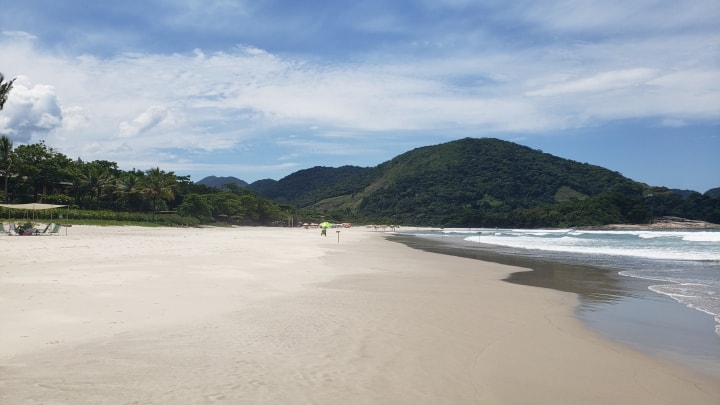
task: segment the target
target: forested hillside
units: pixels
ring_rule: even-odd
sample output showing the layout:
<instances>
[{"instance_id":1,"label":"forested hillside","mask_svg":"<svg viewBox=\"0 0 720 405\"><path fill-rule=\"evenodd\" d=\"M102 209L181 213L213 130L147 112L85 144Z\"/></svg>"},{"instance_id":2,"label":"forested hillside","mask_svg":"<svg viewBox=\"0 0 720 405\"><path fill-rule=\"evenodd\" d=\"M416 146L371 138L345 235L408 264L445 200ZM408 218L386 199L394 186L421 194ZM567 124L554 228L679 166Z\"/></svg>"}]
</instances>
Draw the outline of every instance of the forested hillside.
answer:
<instances>
[{"instance_id":1,"label":"forested hillside","mask_svg":"<svg viewBox=\"0 0 720 405\"><path fill-rule=\"evenodd\" d=\"M354 166L344 166L337 168L317 166L312 168L301 170L287 176L279 181L269 180L261 180L251 184L247 187L277 202L287 202L299 207L306 207L323 199L345 194L350 194L362 190L368 183L367 179L375 171L371 169Z\"/></svg>"},{"instance_id":2,"label":"forested hillside","mask_svg":"<svg viewBox=\"0 0 720 405\"><path fill-rule=\"evenodd\" d=\"M195 183L201 185L203 185L219 189L228 184L234 184L244 188L248 186L248 183L235 177L224 177L208 176Z\"/></svg>"},{"instance_id":3,"label":"forested hillside","mask_svg":"<svg viewBox=\"0 0 720 405\"><path fill-rule=\"evenodd\" d=\"M684 198L664 188L655 188L636 182L608 169L561 158L510 142L487 138L479 139L467 138L461 140L415 149L373 168L363 168L347 166L338 169L318 167L297 172L273 184L269 194L253 184L251 188L276 201L283 201L299 208L332 213L337 217L369 219L416 225L453 226L588 226L612 223L649 223L655 215L687 215L696 219L720 221L720 209L717 200L698 194Z\"/></svg>"},{"instance_id":4,"label":"forested hillside","mask_svg":"<svg viewBox=\"0 0 720 405\"><path fill-rule=\"evenodd\" d=\"M417 149L406 153L382 165L383 176L378 180L385 184L369 195L358 207L362 213L395 212L407 220L410 214L425 221L439 222L451 217L457 217L460 211L472 210L485 213L504 212L521 208L531 208L576 199L582 199L603 193L622 193L627 196L642 197L643 186L609 170L560 158L509 142L493 139L467 139Z\"/></svg>"}]
</instances>

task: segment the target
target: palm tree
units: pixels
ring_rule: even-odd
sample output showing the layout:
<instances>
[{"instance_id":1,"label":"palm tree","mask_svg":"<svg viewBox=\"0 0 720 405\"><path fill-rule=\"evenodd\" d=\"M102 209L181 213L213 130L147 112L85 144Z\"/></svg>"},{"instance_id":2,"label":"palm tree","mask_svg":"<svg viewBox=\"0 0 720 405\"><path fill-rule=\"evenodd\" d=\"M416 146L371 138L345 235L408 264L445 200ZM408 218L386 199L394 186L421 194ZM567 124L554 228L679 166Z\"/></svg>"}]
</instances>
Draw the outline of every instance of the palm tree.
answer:
<instances>
[{"instance_id":1,"label":"palm tree","mask_svg":"<svg viewBox=\"0 0 720 405\"><path fill-rule=\"evenodd\" d=\"M90 194L90 202L95 201L95 206L99 206L100 200L104 192L113 182L113 178L110 172L104 167L98 165L91 162L92 163L85 164L79 177L80 183L84 190Z\"/></svg>"},{"instance_id":2,"label":"palm tree","mask_svg":"<svg viewBox=\"0 0 720 405\"><path fill-rule=\"evenodd\" d=\"M12 163L11 156L13 145L9 138L3 135L0 139L0 170L1 170L5 181L4 194L6 204L8 201L8 185L9 171ZM0 72L0 110L2 110L7 99L15 79L4 83L4 76Z\"/></svg>"},{"instance_id":3,"label":"palm tree","mask_svg":"<svg viewBox=\"0 0 720 405\"><path fill-rule=\"evenodd\" d=\"M6 136L0 136L0 171L4 177L5 185L4 189L5 203L8 203L8 179L10 175L10 169L12 165L12 154L13 144L11 140Z\"/></svg>"},{"instance_id":4,"label":"palm tree","mask_svg":"<svg viewBox=\"0 0 720 405\"><path fill-rule=\"evenodd\" d=\"M0 75L0 110L2 110L7 99L10 91L12 89L13 83L16 79L13 79L8 82L3 83L4 79L4 77L1 72Z\"/></svg>"},{"instance_id":5,"label":"palm tree","mask_svg":"<svg viewBox=\"0 0 720 405\"><path fill-rule=\"evenodd\" d=\"M177 181L176 177L173 172L166 173L158 168L149 169L146 173L144 194L153 201L153 221L155 220L156 206L158 198L169 200L174 200L174 192L173 190L176 185Z\"/></svg>"},{"instance_id":6,"label":"palm tree","mask_svg":"<svg viewBox=\"0 0 720 405\"><path fill-rule=\"evenodd\" d=\"M131 211L140 207L141 203L142 192L141 175L133 171L131 172L124 173L115 180L114 185L113 192L118 202Z\"/></svg>"}]
</instances>

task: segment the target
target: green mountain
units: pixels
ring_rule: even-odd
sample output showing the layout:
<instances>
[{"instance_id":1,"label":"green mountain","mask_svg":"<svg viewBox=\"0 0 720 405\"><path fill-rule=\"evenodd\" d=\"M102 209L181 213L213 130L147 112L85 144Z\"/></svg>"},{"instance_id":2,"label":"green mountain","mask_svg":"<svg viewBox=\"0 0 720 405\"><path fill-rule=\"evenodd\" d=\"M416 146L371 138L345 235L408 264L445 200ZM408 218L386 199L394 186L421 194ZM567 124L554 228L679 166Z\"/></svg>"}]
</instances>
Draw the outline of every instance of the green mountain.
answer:
<instances>
[{"instance_id":1,"label":"green mountain","mask_svg":"<svg viewBox=\"0 0 720 405\"><path fill-rule=\"evenodd\" d=\"M337 168L318 166L293 173L278 181L268 179L256 181L246 187L276 202L289 203L298 207L306 207L326 198L353 192L355 185L348 183L348 179L362 178L370 169L353 166L344 166Z\"/></svg>"},{"instance_id":2,"label":"green mountain","mask_svg":"<svg viewBox=\"0 0 720 405\"><path fill-rule=\"evenodd\" d=\"M575 226L649 221L652 213L644 198L650 187L604 168L561 158L510 142L489 138L466 138L461 140L411 150L373 168L346 166L339 168L316 167L294 173L268 187L267 181L259 186L253 183L249 187L276 201L290 204L298 208L331 214L338 217L382 220L411 225L460 226Z\"/></svg>"},{"instance_id":3,"label":"green mountain","mask_svg":"<svg viewBox=\"0 0 720 405\"><path fill-rule=\"evenodd\" d=\"M397 212L407 219L406 212L421 209L423 220L440 221L447 217L457 216L459 210L471 210L489 212L504 212L520 209L526 209L574 200L580 200L602 194L621 193L628 196L642 197L644 186L607 169L564 159L513 143L496 139L466 139L433 146L419 148L401 155L379 166L382 174L371 188L375 190L358 206L362 212Z\"/></svg>"},{"instance_id":4,"label":"green mountain","mask_svg":"<svg viewBox=\"0 0 720 405\"><path fill-rule=\"evenodd\" d=\"M707 191L706 191L704 195L713 198L720 198L720 187L716 187L718 188L713 188Z\"/></svg>"},{"instance_id":5,"label":"green mountain","mask_svg":"<svg viewBox=\"0 0 720 405\"><path fill-rule=\"evenodd\" d=\"M264 180L259 184L253 183L247 187L277 202L284 202L299 208L331 213L344 217L372 218L414 225L490 225L514 222L510 215L519 215L519 211L571 201L583 200L597 195L619 193L641 199L646 186L604 168L575 162L557 157L510 142L488 138L477 139L467 138L456 141L414 149L373 168L345 166L339 168L317 167L296 172L274 183Z\"/></svg>"},{"instance_id":6,"label":"green mountain","mask_svg":"<svg viewBox=\"0 0 720 405\"><path fill-rule=\"evenodd\" d=\"M195 183L197 184L204 185L218 189L227 184L235 184L241 187L245 187L249 184L244 181L231 176L229 177L224 177L208 176Z\"/></svg>"}]
</instances>

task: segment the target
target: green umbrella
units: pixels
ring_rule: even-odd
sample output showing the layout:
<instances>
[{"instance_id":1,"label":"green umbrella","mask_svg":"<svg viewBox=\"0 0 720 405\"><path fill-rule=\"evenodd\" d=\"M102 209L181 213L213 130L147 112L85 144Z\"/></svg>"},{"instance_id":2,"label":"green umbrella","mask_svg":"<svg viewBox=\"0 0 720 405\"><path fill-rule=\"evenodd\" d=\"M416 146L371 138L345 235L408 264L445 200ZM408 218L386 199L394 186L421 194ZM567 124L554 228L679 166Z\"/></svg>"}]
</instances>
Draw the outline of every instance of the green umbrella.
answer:
<instances>
[{"instance_id":1,"label":"green umbrella","mask_svg":"<svg viewBox=\"0 0 720 405\"><path fill-rule=\"evenodd\" d=\"M333 224L329 222L326 221L321 223L318 225L322 228L329 228L333 227Z\"/></svg>"}]
</instances>

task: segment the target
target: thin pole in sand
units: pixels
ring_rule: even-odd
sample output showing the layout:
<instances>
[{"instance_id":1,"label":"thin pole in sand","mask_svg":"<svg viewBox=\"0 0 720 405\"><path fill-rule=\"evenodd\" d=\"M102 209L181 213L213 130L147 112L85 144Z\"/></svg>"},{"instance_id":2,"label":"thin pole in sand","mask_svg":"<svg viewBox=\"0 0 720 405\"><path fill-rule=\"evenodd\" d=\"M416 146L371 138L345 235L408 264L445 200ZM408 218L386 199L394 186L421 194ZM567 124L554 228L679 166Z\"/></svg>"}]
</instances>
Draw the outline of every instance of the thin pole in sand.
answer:
<instances>
[{"instance_id":1,"label":"thin pole in sand","mask_svg":"<svg viewBox=\"0 0 720 405\"><path fill-rule=\"evenodd\" d=\"M338 230L336 231L337 235L337 239L339 245L340 242L340 230Z\"/></svg>"}]
</instances>

